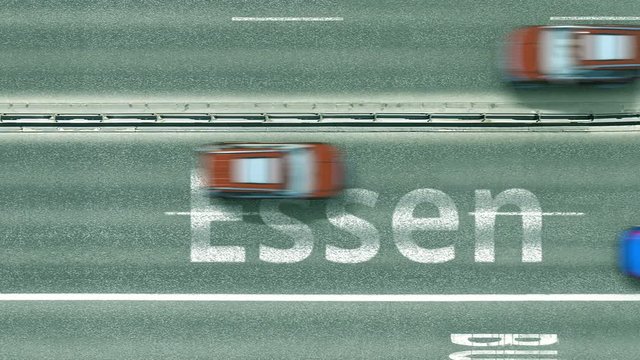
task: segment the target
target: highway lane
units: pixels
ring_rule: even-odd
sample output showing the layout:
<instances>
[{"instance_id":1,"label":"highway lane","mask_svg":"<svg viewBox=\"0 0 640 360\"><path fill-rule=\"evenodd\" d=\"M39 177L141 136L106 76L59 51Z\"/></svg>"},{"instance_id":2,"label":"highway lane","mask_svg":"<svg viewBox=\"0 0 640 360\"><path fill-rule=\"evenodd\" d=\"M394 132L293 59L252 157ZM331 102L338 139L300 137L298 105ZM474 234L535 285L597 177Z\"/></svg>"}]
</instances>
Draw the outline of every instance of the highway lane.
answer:
<instances>
[{"instance_id":1,"label":"highway lane","mask_svg":"<svg viewBox=\"0 0 640 360\"><path fill-rule=\"evenodd\" d=\"M0 287L5 292L207 292L366 293L635 292L639 288L619 274L615 267L616 233L636 223L637 187L635 178L638 150L636 133L438 133L434 132L396 133L263 133L36 133L2 134L0 144L2 223L3 250L0 259L5 276L0 277ZM234 201L211 200L191 190L191 177L197 166L194 148L213 141L324 141L336 144L345 154L349 187L375 200L370 205L348 204L345 210L372 225L350 224L341 229L328 222L329 201L281 204L281 213L307 224L288 233L276 229L275 213L267 201L250 200ZM524 243L522 216L500 215L496 217L494 259L476 259L476 249L487 237L479 231L473 213L486 202L476 200L477 192L490 191L492 198L509 189L523 189L539 203L542 219L539 234L542 261L522 262ZM457 213L458 229L413 232L419 245L429 248L455 246L454 259L436 258L426 265L404 256L394 242L403 237L403 221L393 224L393 218L412 209L405 203L413 199L424 204L415 206L414 217L438 217L437 208L422 195L407 195L419 189L436 189L451 201L440 208ZM190 212L206 211L206 205L236 214L224 206L241 205L242 221L210 221L210 243L246 246L246 263L191 263L191 242L202 235L191 228ZM325 245L359 248L360 237L377 237L381 246L375 257L358 264L334 264L325 258ZM315 246L309 256L294 264L270 263L258 260L258 244L289 249L294 240L304 241L310 232ZM516 206L506 204L499 212L521 211ZM535 223L527 219L527 231L537 232Z\"/></svg>"},{"instance_id":2,"label":"highway lane","mask_svg":"<svg viewBox=\"0 0 640 360\"><path fill-rule=\"evenodd\" d=\"M2 293L244 293L417 294L638 293L640 283L622 276L616 269L616 234L637 221L639 140L636 132L325 132L306 132L92 133L64 132L0 134L0 201L2 208L0 219L0 288ZM578 358L596 353L597 358L635 359L639 316L637 303L462 303L380 304L342 303L103 303L1 302L3 356L68 358L70 353L88 358L159 357L286 358L426 358L444 358L448 354L471 349L450 342L450 334L495 333L556 334L558 345L535 348L559 350L559 358ZM372 206L349 204L344 211L366 221L371 227L346 219L340 229L327 220L341 210L327 201L282 204L278 212L265 201L248 200L239 202L210 200L192 188L197 163L193 150L204 143L228 141L328 141L344 151L352 193L377 198ZM423 250L454 245L454 259L427 257L436 263L419 263L416 253L397 243L412 222L405 217L431 218L440 216L433 203L417 204L412 212L406 201L427 201L415 189L435 189L451 199L440 210L458 213L458 229L413 231L410 238ZM245 263L193 262L193 247L202 237L202 227L193 227L200 211L224 210L235 216L229 206L241 206L240 221L211 221L207 246L232 245L246 247ZM509 189L522 189L505 197L529 207L527 216L516 215L523 209L508 204L496 210L494 259L475 249L486 239L486 221L475 222L489 190L492 198ZM289 265L259 260L259 246L287 249L311 232L314 250L307 257ZM350 265L328 260L326 247L355 248L377 236L380 246L374 258ZM541 252L535 251L536 219L532 196L539 202ZM287 222L298 228L280 226Z\"/></svg>"},{"instance_id":3,"label":"highway lane","mask_svg":"<svg viewBox=\"0 0 640 360\"><path fill-rule=\"evenodd\" d=\"M541 346L510 346L503 349L517 351L556 351L558 355L534 356L516 355L477 355L469 359L637 359L638 324L637 304L407 304L245 303L129 303L0 303L0 319L5 326L0 328L3 344L0 350L0 356L13 359L28 358L66 359L70 358L111 359L163 358L172 359L390 359L449 359L449 355L468 351L474 347L451 343L451 334L494 333L512 332L554 334L558 343ZM498 350L503 347L484 348L475 346L476 351Z\"/></svg>"},{"instance_id":4,"label":"highway lane","mask_svg":"<svg viewBox=\"0 0 640 360\"><path fill-rule=\"evenodd\" d=\"M638 86L613 89L563 88L514 91L500 82L497 69L498 55L504 35L520 25L551 24L551 16L638 14L640 6L635 0L604 3L600 1L530 2L493 0L480 2L403 1L398 2L344 1L183 1L162 1L13 1L0 8L0 45L0 102L123 102L200 101L214 103L240 101L327 103L338 102L370 103L429 102L428 111L466 111L472 107L486 111L638 111ZM274 22L232 21L232 17L304 17L340 17L341 21L317 22ZM363 111L380 107L371 105Z\"/></svg>"}]
</instances>

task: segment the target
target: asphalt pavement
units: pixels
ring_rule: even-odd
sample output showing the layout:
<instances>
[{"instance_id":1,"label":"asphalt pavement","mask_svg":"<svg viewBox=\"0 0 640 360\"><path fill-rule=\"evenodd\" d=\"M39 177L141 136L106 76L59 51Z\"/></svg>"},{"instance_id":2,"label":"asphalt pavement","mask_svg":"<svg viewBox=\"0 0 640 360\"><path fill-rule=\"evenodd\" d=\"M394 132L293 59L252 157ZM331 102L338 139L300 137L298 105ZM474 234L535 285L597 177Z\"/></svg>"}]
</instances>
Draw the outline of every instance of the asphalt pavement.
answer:
<instances>
[{"instance_id":1,"label":"asphalt pavement","mask_svg":"<svg viewBox=\"0 0 640 360\"><path fill-rule=\"evenodd\" d=\"M373 111L388 103L428 102L423 111L467 112L471 108L484 112L498 111L599 112L639 111L637 85L611 89L570 87L515 90L504 84L498 70L504 37L519 26L554 24L578 24L586 22L550 20L556 16L630 16L640 12L638 1L534 1L500 0L451 2L414 0L404 1L232 1L50 1L42 1L11 1L0 8L0 47L0 103L72 102L77 103L181 102L206 102L219 111L223 102L304 102L306 111L317 109L316 103L367 103L360 110ZM330 19L326 21L255 21L264 18L297 18ZM396 112L404 109L391 106Z\"/></svg>"},{"instance_id":2,"label":"asphalt pavement","mask_svg":"<svg viewBox=\"0 0 640 360\"><path fill-rule=\"evenodd\" d=\"M83 131L0 133L0 358L101 359L178 358L265 359L337 358L350 359L638 359L640 309L635 301L590 301L602 294L613 298L639 294L640 284L617 270L617 233L639 222L637 175L640 139L635 131L535 132L446 131L412 132L273 131L132 133ZM515 90L502 83L498 68L505 34L520 26L584 22L550 20L555 16L635 16L640 10L638 1L412 1L390 2L352 1L49 1L7 1L0 9L0 112L244 112L285 111L562 112L566 113L640 111L638 84L614 88L560 87ZM347 167L347 191L334 200L288 202L211 200L202 193L195 149L212 141L326 141L341 148ZM225 294L328 295L444 295L451 300L431 302L153 301L5 301L10 294ZM522 301L456 301L462 295L525 295ZM534 301L524 294L579 295L581 301Z\"/></svg>"},{"instance_id":3,"label":"asphalt pavement","mask_svg":"<svg viewBox=\"0 0 640 360\"><path fill-rule=\"evenodd\" d=\"M93 132L0 133L0 201L3 205L0 221L0 289L5 293L363 294L638 294L640 283L621 274L616 267L617 233L638 223L637 163L640 154L638 132L346 132L310 129L305 132L180 132L168 133ZM437 303L143 302L1 302L2 357L49 358L416 358L441 359L452 353L474 350L558 351L544 358L593 358L636 359L640 313L636 302L445 302ZM281 202L253 200L236 201L209 199L198 189L199 176L195 148L216 141L332 142L342 151L347 167L348 191L334 200ZM451 334L553 334L558 342L540 346L476 347L453 343ZM224 255L222 246L234 246L234 256Z\"/></svg>"}]
</instances>

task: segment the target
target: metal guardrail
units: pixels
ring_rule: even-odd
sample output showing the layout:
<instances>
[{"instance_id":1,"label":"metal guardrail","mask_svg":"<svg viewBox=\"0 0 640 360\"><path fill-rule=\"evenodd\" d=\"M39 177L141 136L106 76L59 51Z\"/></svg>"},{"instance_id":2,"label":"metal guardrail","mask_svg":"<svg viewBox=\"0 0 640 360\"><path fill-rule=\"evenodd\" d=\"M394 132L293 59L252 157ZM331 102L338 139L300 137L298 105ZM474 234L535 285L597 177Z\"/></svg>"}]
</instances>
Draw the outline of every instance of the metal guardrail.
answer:
<instances>
[{"instance_id":1,"label":"metal guardrail","mask_svg":"<svg viewBox=\"0 0 640 360\"><path fill-rule=\"evenodd\" d=\"M559 125L563 126L580 125L640 125L640 113L591 114L499 113L99 113L1 113L0 118L0 127L115 127L120 126L149 127L160 126L164 127L181 126L201 127L230 126L364 126L400 126L404 125L417 126L531 126L541 125L546 126Z\"/></svg>"}]
</instances>

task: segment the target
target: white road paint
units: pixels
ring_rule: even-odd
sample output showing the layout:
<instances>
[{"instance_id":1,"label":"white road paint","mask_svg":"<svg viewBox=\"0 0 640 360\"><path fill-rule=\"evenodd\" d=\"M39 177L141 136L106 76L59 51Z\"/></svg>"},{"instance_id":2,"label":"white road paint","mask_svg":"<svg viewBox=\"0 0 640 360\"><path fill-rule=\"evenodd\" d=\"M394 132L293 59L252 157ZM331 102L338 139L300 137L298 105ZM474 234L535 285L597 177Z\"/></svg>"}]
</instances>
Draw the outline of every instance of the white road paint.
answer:
<instances>
[{"instance_id":1,"label":"white road paint","mask_svg":"<svg viewBox=\"0 0 640 360\"><path fill-rule=\"evenodd\" d=\"M173 216L190 216L191 214L191 212L183 212L167 211L169 212L164 212L164 215Z\"/></svg>"},{"instance_id":2,"label":"white road paint","mask_svg":"<svg viewBox=\"0 0 640 360\"><path fill-rule=\"evenodd\" d=\"M194 211L180 212L170 211L164 212L164 215L173 216L189 216L194 215L211 216L222 215L222 212L219 210L208 210L206 211L199 211L201 212ZM241 214L244 215L260 215L260 213L258 212L248 212L242 211Z\"/></svg>"},{"instance_id":3,"label":"white road paint","mask_svg":"<svg viewBox=\"0 0 640 360\"><path fill-rule=\"evenodd\" d=\"M310 227L299 220L289 216L279 211L279 206L284 203L294 203L308 208L310 205L310 200L263 200L260 204L260 213L264 224L286 236L288 242L292 242L291 246L287 248L278 248L269 246L262 244L259 245L259 260L272 263L294 263L299 262L307 258L312 253L314 245L314 236Z\"/></svg>"},{"instance_id":4,"label":"white road paint","mask_svg":"<svg viewBox=\"0 0 640 360\"><path fill-rule=\"evenodd\" d=\"M204 180L199 171L193 170L191 177L191 212L167 211L165 215L190 216L192 233L191 262L245 262L245 248L241 246L217 246L211 244L212 235L225 236L220 231L210 231L213 222L243 221L243 215L259 215L267 226L285 235L293 245L283 248L259 244L259 260L272 263L296 263L308 258L314 250L314 235L309 225L280 211L279 207L282 202L294 202L308 207L309 203L302 200L261 200L259 212L244 213L242 205L211 199L202 188ZM542 262L542 215L569 216L583 216L583 212L542 212L541 205L535 194L525 189L506 189L494 196L489 189L475 190L475 211L468 213L475 217L475 241L474 262L495 262L495 242L494 237L497 215L521 216L522 220L522 263ZM453 260L456 254L454 245L431 248L412 238L414 233L433 231L457 231L459 226L459 213L453 199L440 190L425 188L411 191L400 198L392 216L393 240L400 254L412 261L422 263L443 263ZM345 207L345 203L358 203L374 208L379 194L366 189L346 189L341 198L330 200L327 204L327 219L334 226L359 238L363 246L353 249L338 247L329 243L325 245L325 259L339 263L364 263L376 256L380 248L380 235L375 225L348 213ZM414 217L414 211L421 203L430 203L438 209L438 217ZM505 206L516 206L520 211L514 212L498 212Z\"/></svg>"},{"instance_id":5,"label":"white road paint","mask_svg":"<svg viewBox=\"0 0 640 360\"><path fill-rule=\"evenodd\" d=\"M458 229L459 222L457 209L455 203L448 195L441 191L433 189L417 189L407 194L400 199L393 214L392 223L394 234L394 240L398 249L402 255L413 261L421 263L442 263L455 259L455 249L453 245L429 249L418 246L412 238L412 233L418 231L454 231ZM422 203L431 203L438 208L440 216L428 218L414 217L413 213L415 208Z\"/></svg>"},{"instance_id":6,"label":"white road paint","mask_svg":"<svg viewBox=\"0 0 640 360\"><path fill-rule=\"evenodd\" d=\"M516 205L522 212L522 226L523 230L522 251L522 262L542 262L542 240L541 235L542 223L541 206L536 196L528 190L522 189L509 189L499 193L493 198L490 190L475 190L476 201L475 220L475 252L474 256L476 262L495 262L495 242L494 238L496 214L499 209L506 205Z\"/></svg>"},{"instance_id":7,"label":"white road paint","mask_svg":"<svg viewBox=\"0 0 640 360\"><path fill-rule=\"evenodd\" d=\"M204 183L203 176L197 171L193 171L191 175L191 209L190 214L192 238L190 259L191 257L191 262L245 262L245 248L241 246L214 246L210 244L212 233L210 227L211 222L224 221L242 221L242 207L239 205L232 206L228 205L218 205L216 206L209 204L209 199L203 195L201 189Z\"/></svg>"},{"instance_id":8,"label":"white road paint","mask_svg":"<svg viewBox=\"0 0 640 360\"><path fill-rule=\"evenodd\" d=\"M583 216L586 214L582 212L542 212L541 215L546 216ZM528 215L527 213L523 212L496 212L495 215L506 216L517 216ZM195 212L182 212L168 211L163 214L170 216L189 216ZM259 215L259 212L242 212L243 215ZM467 213L472 216L474 216L477 214L474 212Z\"/></svg>"},{"instance_id":9,"label":"white road paint","mask_svg":"<svg viewBox=\"0 0 640 360\"><path fill-rule=\"evenodd\" d=\"M558 338L557 334L487 334L469 333L467 334L451 334L450 337L452 343L457 345L479 347L513 346L545 346L552 345L558 342ZM484 341L477 341L482 339ZM492 341L485 341L487 340L494 340Z\"/></svg>"},{"instance_id":10,"label":"white road paint","mask_svg":"<svg viewBox=\"0 0 640 360\"><path fill-rule=\"evenodd\" d=\"M484 350L477 349L460 351L448 355L450 360L471 360L475 359L494 360L507 360L502 356L494 358L480 357L476 355L526 355L528 356L515 358L509 356L508 360L541 360L543 359L552 360L557 359L558 351L549 349L541 350L532 350L531 347L549 346L558 343L558 338L557 334L451 334L450 338L453 344L471 347L516 347L520 346L524 349ZM536 357L532 358L527 355L539 355L545 358ZM555 356L550 358L546 356Z\"/></svg>"},{"instance_id":11,"label":"white road paint","mask_svg":"<svg viewBox=\"0 0 640 360\"><path fill-rule=\"evenodd\" d=\"M599 20L610 21L640 21L640 16L553 16L549 17L550 21L595 21Z\"/></svg>"},{"instance_id":12,"label":"white road paint","mask_svg":"<svg viewBox=\"0 0 640 360\"><path fill-rule=\"evenodd\" d=\"M640 302L640 294L180 294L116 293L5 293L0 295L0 302L13 301L126 301L149 302L338 302L342 303L359 302L373 302L377 303L390 302L452 303L485 302Z\"/></svg>"},{"instance_id":13,"label":"white road paint","mask_svg":"<svg viewBox=\"0 0 640 360\"><path fill-rule=\"evenodd\" d=\"M351 203L364 205L371 208L375 207L379 193L365 189L346 189L340 199L331 199L327 204L327 217L330 223L337 228L354 236L360 240L361 244L358 248L349 249L327 244L325 250L325 258L329 261L337 263L359 263L368 261L378 254L380 246L380 236L379 232L374 225L367 221L347 212L346 204Z\"/></svg>"},{"instance_id":14,"label":"white road paint","mask_svg":"<svg viewBox=\"0 0 640 360\"><path fill-rule=\"evenodd\" d=\"M552 358L548 357L558 355L558 351L554 350L468 350L455 353L449 355L449 360L472 360L476 359L489 360L555 360L555 357ZM480 358L475 355L500 355L500 357L494 358L482 357ZM506 358L502 355L525 355L528 357L522 357L514 358L512 357ZM532 355L545 356L541 357L532 358L528 355Z\"/></svg>"},{"instance_id":15,"label":"white road paint","mask_svg":"<svg viewBox=\"0 0 640 360\"><path fill-rule=\"evenodd\" d=\"M331 22L342 21L345 19L341 17L232 17L231 21L257 22Z\"/></svg>"},{"instance_id":16,"label":"white road paint","mask_svg":"<svg viewBox=\"0 0 640 360\"><path fill-rule=\"evenodd\" d=\"M582 212L581 212L542 212L541 215L546 216L582 216L586 214ZM495 215L514 216L525 216L533 214L532 212L495 212ZM476 216L476 212L469 212L468 214L472 216ZM537 214L539 213L534 213Z\"/></svg>"}]
</instances>

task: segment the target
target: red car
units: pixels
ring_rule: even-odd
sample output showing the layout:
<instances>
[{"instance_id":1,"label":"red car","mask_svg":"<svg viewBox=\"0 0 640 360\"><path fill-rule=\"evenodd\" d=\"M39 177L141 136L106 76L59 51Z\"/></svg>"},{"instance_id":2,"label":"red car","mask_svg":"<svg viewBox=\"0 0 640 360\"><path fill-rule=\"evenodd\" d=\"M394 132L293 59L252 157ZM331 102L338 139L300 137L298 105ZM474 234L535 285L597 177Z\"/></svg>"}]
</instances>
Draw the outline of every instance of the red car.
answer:
<instances>
[{"instance_id":1,"label":"red car","mask_svg":"<svg viewBox=\"0 0 640 360\"><path fill-rule=\"evenodd\" d=\"M638 77L640 69L640 27L624 26L534 26L519 29L511 34L508 39L504 62L504 73L507 80L514 83L541 82L628 82Z\"/></svg>"},{"instance_id":2,"label":"red car","mask_svg":"<svg viewBox=\"0 0 640 360\"><path fill-rule=\"evenodd\" d=\"M200 151L200 160L206 176L206 186L211 195L223 197L264 198L324 198L336 195L343 189L343 176L342 165L338 150L329 144L313 143L290 144L286 143L275 144L257 143L220 143Z\"/></svg>"}]
</instances>

